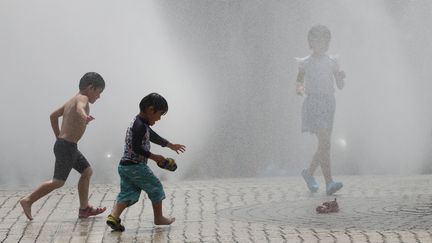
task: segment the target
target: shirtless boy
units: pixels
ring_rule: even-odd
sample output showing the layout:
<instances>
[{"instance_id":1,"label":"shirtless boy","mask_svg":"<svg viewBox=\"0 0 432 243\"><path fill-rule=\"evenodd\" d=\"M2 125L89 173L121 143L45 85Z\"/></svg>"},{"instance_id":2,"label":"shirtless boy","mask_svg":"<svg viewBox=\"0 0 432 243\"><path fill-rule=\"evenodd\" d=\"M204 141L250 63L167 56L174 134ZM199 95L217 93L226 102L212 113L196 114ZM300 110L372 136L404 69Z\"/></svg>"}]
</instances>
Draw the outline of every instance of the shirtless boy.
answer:
<instances>
[{"instance_id":1,"label":"shirtless boy","mask_svg":"<svg viewBox=\"0 0 432 243\"><path fill-rule=\"evenodd\" d=\"M98 73L92 72L88 72L81 78L79 86L79 93L77 94L50 115L51 126L56 137L56 141L54 145L55 165L53 179L43 183L33 192L20 200L20 203L27 218L32 221L31 208L32 204L52 191L63 186L72 168L81 174L78 184L78 190L80 205L78 216L80 218L86 218L90 216L98 215L106 210L106 208L96 208L88 204L88 198L89 184L92 173L92 168L86 159L77 148L77 143L83 135L88 124L94 119L90 114L90 110L89 103L94 104L99 98L105 87L105 81ZM61 129L59 126L59 118L62 117Z\"/></svg>"}]
</instances>

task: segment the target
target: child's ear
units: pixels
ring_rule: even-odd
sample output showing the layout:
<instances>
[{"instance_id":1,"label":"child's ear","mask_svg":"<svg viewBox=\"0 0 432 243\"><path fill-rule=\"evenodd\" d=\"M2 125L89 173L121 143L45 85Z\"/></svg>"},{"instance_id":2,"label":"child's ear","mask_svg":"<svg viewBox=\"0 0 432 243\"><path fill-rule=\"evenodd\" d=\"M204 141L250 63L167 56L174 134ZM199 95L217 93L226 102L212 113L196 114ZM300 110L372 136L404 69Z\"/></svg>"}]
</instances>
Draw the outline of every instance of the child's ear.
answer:
<instances>
[{"instance_id":1,"label":"child's ear","mask_svg":"<svg viewBox=\"0 0 432 243\"><path fill-rule=\"evenodd\" d=\"M93 85L90 85L85 88L86 91L90 91L94 89L95 89Z\"/></svg>"}]
</instances>

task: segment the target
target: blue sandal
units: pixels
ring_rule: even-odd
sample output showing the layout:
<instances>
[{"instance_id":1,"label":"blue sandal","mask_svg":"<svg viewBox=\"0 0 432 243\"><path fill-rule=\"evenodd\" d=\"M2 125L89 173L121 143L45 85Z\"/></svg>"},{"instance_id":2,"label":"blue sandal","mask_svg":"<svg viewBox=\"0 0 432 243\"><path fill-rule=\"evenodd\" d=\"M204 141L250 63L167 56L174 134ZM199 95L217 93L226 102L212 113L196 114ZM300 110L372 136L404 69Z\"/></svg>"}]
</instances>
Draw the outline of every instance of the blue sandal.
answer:
<instances>
[{"instance_id":1,"label":"blue sandal","mask_svg":"<svg viewBox=\"0 0 432 243\"><path fill-rule=\"evenodd\" d=\"M332 182L327 183L326 191L327 195L332 195L343 187L343 184L341 182L337 182L331 181Z\"/></svg>"},{"instance_id":2,"label":"blue sandal","mask_svg":"<svg viewBox=\"0 0 432 243\"><path fill-rule=\"evenodd\" d=\"M303 169L301 173L306 183L309 190L314 193L318 191L319 186L314 177L309 175L307 169Z\"/></svg>"}]
</instances>

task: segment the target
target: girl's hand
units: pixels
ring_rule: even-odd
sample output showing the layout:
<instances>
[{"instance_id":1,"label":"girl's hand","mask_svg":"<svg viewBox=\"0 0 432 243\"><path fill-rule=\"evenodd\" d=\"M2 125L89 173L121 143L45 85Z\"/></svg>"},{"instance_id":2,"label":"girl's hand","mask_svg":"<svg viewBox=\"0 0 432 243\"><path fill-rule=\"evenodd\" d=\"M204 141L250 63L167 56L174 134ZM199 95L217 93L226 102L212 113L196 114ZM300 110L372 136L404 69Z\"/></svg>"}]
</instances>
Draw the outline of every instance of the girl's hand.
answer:
<instances>
[{"instance_id":1,"label":"girl's hand","mask_svg":"<svg viewBox=\"0 0 432 243\"><path fill-rule=\"evenodd\" d=\"M297 84L296 89L296 91L297 95L302 96L304 95L305 89L304 85L300 84Z\"/></svg>"},{"instance_id":2,"label":"girl's hand","mask_svg":"<svg viewBox=\"0 0 432 243\"><path fill-rule=\"evenodd\" d=\"M184 153L185 151L186 146L179 144L174 144L168 143L167 147L173 150L178 154L180 153L178 152L180 152Z\"/></svg>"},{"instance_id":3,"label":"girl's hand","mask_svg":"<svg viewBox=\"0 0 432 243\"><path fill-rule=\"evenodd\" d=\"M336 80L341 80L345 79L346 76L344 71L338 71L340 72L336 72L335 77Z\"/></svg>"},{"instance_id":4,"label":"girl's hand","mask_svg":"<svg viewBox=\"0 0 432 243\"><path fill-rule=\"evenodd\" d=\"M344 80L346 76L344 71L338 71L340 72L336 72L334 76L335 76L336 85L340 90L344 88L345 82L344 84Z\"/></svg>"}]
</instances>

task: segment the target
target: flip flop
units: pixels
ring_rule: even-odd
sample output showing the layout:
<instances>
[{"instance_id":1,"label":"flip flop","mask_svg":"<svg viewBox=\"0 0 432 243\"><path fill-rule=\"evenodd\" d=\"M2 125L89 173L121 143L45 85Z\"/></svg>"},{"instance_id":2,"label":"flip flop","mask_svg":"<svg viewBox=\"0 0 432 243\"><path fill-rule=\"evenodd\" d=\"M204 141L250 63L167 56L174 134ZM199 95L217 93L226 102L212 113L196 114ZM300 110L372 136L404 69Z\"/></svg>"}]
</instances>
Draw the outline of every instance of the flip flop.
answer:
<instances>
[{"instance_id":1,"label":"flip flop","mask_svg":"<svg viewBox=\"0 0 432 243\"><path fill-rule=\"evenodd\" d=\"M83 209L79 209L79 213L78 218L89 218L87 217L98 215L106 211L106 207L101 208L101 207L94 208L93 206L88 206L87 208Z\"/></svg>"}]
</instances>

